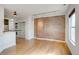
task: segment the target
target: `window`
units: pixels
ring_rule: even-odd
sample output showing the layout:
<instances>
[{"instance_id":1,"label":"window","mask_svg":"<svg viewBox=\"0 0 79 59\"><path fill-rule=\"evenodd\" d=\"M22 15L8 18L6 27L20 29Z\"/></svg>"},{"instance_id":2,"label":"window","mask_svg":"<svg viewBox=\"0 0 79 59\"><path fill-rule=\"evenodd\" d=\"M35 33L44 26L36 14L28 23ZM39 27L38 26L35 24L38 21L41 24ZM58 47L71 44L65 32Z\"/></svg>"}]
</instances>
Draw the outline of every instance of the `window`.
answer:
<instances>
[{"instance_id":1,"label":"window","mask_svg":"<svg viewBox=\"0 0 79 59\"><path fill-rule=\"evenodd\" d=\"M69 39L72 44L75 45L75 9L73 9L73 10L69 16Z\"/></svg>"}]
</instances>

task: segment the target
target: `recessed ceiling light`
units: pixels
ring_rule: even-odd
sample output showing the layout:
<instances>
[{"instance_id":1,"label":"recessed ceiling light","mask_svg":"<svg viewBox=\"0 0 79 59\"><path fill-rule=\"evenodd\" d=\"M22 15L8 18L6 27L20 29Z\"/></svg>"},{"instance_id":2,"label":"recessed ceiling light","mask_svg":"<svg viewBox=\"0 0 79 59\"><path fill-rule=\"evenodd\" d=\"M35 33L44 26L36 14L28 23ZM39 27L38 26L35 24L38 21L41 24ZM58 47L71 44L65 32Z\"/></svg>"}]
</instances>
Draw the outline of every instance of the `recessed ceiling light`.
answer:
<instances>
[{"instance_id":1,"label":"recessed ceiling light","mask_svg":"<svg viewBox=\"0 0 79 59\"><path fill-rule=\"evenodd\" d=\"M63 6L66 6L66 4L63 4Z\"/></svg>"}]
</instances>

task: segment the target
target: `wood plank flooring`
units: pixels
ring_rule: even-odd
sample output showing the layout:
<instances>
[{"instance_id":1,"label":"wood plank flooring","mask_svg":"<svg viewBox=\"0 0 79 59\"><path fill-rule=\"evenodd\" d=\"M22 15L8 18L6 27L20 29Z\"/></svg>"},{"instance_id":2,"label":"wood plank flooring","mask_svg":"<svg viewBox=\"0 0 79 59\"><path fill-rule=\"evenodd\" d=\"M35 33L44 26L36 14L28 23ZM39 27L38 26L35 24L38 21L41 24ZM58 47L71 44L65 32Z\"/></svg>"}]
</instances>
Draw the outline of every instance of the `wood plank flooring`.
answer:
<instances>
[{"instance_id":1,"label":"wood plank flooring","mask_svg":"<svg viewBox=\"0 0 79 59\"><path fill-rule=\"evenodd\" d=\"M11 47L7 49L3 50L2 54L1 52L0 55L16 55L16 46L12 46L14 47Z\"/></svg>"},{"instance_id":2,"label":"wood plank flooring","mask_svg":"<svg viewBox=\"0 0 79 59\"><path fill-rule=\"evenodd\" d=\"M16 40L16 47L12 47L5 50L0 54L3 55L71 55L71 54L65 42L52 41L42 40L36 40L38 39L34 40L29 40L31 41L19 38Z\"/></svg>"}]
</instances>

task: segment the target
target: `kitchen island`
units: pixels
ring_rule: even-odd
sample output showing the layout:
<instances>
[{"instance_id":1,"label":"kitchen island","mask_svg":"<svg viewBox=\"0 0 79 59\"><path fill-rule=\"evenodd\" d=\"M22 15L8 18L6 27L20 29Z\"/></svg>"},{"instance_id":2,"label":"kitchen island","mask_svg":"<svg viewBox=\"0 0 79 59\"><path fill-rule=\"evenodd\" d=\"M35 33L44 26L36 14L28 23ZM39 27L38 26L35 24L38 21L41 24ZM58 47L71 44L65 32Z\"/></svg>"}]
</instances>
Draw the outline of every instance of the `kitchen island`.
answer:
<instances>
[{"instance_id":1,"label":"kitchen island","mask_svg":"<svg viewBox=\"0 0 79 59\"><path fill-rule=\"evenodd\" d=\"M0 52L1 52L5 49L16 45L16 31L6 31L8 32L3 32L2 36L1 34L0 37Z\"/></svg>"}]
</instances>

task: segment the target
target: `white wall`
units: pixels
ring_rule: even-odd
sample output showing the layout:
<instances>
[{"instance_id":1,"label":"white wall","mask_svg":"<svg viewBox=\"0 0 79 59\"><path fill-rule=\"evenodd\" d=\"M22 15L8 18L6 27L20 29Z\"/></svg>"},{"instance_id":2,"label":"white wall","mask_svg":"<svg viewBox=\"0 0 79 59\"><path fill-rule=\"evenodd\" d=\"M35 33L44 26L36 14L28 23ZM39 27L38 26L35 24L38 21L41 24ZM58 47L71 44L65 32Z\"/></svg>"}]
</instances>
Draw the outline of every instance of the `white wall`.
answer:
<instances>
[{"instance_id":1,"label":"white wall","mask_svg":"<svg viewBox=\"0 0 79 59\"><path fill-rule=\"evenodd\" d=\"M69 7L66 14L66 39L65 37L66 41L66 42L72 54L79 54L79 5L73 4L74 5L69 5ZM68 28L68 17L70 13L73 9L74 7L76 11L76 26L75 35L76 39L75 37L76 42L76 46L74 46L69 40L69 39L68 35L69 37L68 33L69 35Z\"/></svg>"},{"instance_id":2,"label":"white wall","mask_svg":"<svg viewBox=\"0 0 79 59\"><path fill-rule=\"evenodd\" d=\"M15 18L15 23L24 22L25 22L26 19L22 19L21 17L21 19L17 18ZM26 18L27 18L27 17L26 16Z\"/></svg>"},{"instance_id":3,"label":"white wall","mask_svg":"<svg viewBox=\"0 0 79 59\"><path fill-rule=\"evenodd\" d=\"M25 38L29 40L34 38L34 21L33 16L28 16L26 20L25 27Z\"/></svg>"},{"instance_id":4,"label":"white wall","mask_svg":"<svg viewBox=\"0 0 79 59\"><path fill-rule=\"evenodd\" d=\"M2 35L4 30L4 8L0 6L0 35Z\"/></svg>"}]
</instances>

